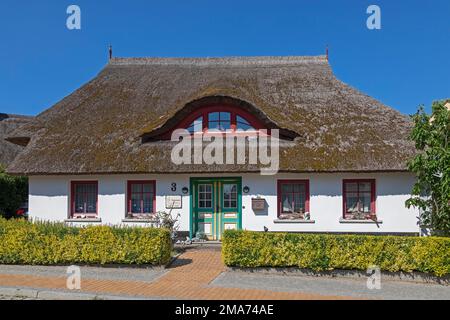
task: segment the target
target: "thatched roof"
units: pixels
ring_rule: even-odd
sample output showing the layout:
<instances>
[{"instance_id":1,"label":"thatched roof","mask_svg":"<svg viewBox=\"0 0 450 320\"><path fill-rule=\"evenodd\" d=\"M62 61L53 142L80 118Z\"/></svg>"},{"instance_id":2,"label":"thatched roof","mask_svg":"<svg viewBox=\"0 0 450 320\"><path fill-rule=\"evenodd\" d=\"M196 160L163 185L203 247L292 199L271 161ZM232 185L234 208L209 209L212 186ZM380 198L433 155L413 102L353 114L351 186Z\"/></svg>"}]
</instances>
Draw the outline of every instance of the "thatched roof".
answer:
<instances>
[{"instance_id":1,"label":"thatched roof","mask_svg":"<svg viewBox=\"0 0 450 320\"><path fill-rule=\"evenodd\" d=\"M215 172L260 171L254 166L234 166L174 165L170 160L170 142L155 142L143 143L141 137L169 128L178 118L210 100L225 99L237 101L271 127L283 129L285 133L294 133L297 138L280 152L281 171L305 172L370 171L402 171L406 169L406 161L415 151L408 137L412 125L409 118L336 79L325 56L313 57L247 57L225 58L115 58L91 81L37 117L18 132L11 134L10 141L25 144L31 139L25 149L8 168L9 172L25 174L142 173L159 172Z\"/></svg>"},{"instance_id":2,"label":"thatched roof","mask_svg":"<svg viewBox=\"0 0 450 320\"><path fill-rule=\"evenodd\" d=\"M19 152L23 151L23 147L17 145L7 141L4 139L12 132L17 129L24 124L28 123L32 118L27 116L10 114L0 113L0 165L4 166L8 165L12 162Z\"/></svg>"}]
</instances>

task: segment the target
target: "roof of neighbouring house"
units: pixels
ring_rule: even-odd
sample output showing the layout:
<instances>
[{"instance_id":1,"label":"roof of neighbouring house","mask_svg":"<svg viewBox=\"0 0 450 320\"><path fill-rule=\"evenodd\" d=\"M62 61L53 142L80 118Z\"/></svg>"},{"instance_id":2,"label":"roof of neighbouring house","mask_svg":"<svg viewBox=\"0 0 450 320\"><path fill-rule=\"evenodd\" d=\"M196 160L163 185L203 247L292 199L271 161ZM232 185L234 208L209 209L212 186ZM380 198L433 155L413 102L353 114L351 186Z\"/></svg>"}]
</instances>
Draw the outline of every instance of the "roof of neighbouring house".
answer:
<instances>
[{"instance_id":1,"label":"roof of neighbouring house","mask_svg":"<svg viewBox=\"0 0 450 320\"><path fill-rule=\"evenodd\" d=\"M9 134L17 129L21 126L31 121L32 117L28 116L8 114L4 113L0 113L0 165L9 165L14 159L23 149L23 147L9 142L4 140Z\"/></svg>"},{"instance_id":2,"label":"roof of neighbouring house","mask_svg":"<svg viewBox=\"0 0 450 320\"><path fill-rule=\"evenodd\" d=\"M295 133L297 137L290 146L283 147L280 152L280 170L296 172L383 171L402 171L406 169L406 162L415 152L413 144L408 139L412 123L408 117L347 85L335 77L325 56L310 57L243 57L221 58L113 58L95 78L12 134L9 140L28 146L9 167L8 172L33 175L40 174L130 173L252 172L260 169L251 165L174 165L170 159L171 151L164 142L142 143L141 135L156 132L168 126L179 116L191 111L204 99L230 99L238 101L272 127Z\"/></svg>"}]
</instances>

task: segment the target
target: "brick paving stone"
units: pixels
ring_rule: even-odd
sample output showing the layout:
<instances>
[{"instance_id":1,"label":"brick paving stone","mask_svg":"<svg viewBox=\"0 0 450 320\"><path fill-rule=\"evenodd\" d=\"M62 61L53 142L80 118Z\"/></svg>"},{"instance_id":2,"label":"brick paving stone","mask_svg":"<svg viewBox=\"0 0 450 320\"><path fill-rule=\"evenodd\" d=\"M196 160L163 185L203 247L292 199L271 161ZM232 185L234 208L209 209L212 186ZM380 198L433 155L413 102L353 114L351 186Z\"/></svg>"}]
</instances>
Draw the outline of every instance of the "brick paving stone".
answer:
<instances>
[{"instance_id":1,"label":"brick paving stone","mask_svg":"<svg viewBox=\"0 0 450 320\"><path fill-rule=\"evenodd\" d=\"M234 288L223 288L211 286L210 283L226 269L221 258L221 252L216 248L199 247L183 252L171 266L166 273L152 282L119 280L92 279L82 278L81 292L89 293L119 295L126 295L146 297L162 297L182 299L212 300L216 299L237 300L248 300L252 299L265 300L293 299L297 300L324 299L346 299L350 297L327 296L297 292L276 292L267 290ZM23 287L66 290L66 278L45 276L34 276L14 274L0 274L0 286L9 287Z\"/></svg>"}]
</instances>

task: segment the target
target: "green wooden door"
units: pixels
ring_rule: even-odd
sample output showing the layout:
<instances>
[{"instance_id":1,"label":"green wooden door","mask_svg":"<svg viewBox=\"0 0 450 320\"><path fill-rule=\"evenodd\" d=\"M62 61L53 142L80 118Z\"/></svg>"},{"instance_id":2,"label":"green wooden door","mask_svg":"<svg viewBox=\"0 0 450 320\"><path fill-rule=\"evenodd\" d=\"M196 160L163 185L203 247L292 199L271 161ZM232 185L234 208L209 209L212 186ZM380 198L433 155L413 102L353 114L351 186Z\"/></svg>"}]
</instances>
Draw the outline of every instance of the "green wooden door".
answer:
<instances>
[{"instance_id":1,"label":"green wooden door","mask_svg":"<svg viewBox=\"0 0 450 320\"><path fill-rule=\"evenodd\" d=\"M242 205L241 178L191 178L191 226L190 231L191 237L195 237L199 233L204 234L208 240L220 240L222 236L223 231L227 229L241 229L242 219Z\"/></svg>"}]
</instances>

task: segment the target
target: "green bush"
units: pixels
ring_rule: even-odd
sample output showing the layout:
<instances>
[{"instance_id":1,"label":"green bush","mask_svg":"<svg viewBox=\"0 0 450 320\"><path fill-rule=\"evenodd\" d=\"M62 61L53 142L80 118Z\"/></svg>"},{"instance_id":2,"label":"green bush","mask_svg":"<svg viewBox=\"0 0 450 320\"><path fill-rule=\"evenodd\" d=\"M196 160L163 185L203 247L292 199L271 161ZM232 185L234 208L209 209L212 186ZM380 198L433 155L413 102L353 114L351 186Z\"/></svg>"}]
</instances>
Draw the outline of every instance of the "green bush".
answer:
<instances>
[{"instance_id":1,"label":"green bush","mask_svg":"<svg viewBox=\"0 0 450 320\"><path fill-rule=\"evenodd\" d=\"M357 235L296 234L290 233L266 233L243 231L227 230L223 235L222 254L224 262L227 266L246 267L297 267L321 271L337 269L358 270L366 270L370 266L378 266L381 270L395 272L402 271L407 272L418 271L441 276L450 274L450 238L424 237L377 236Z\"/></svg>"},{"instance_id":2,"label":"green bush","mask_svg":"<svg viewBox=\"0 0 450 320\"><path fill-rule=\"evenodd\" d=\"M165 229L147 228L122 228L106 226L95 226L83 228L69 227L61 223L33 223L23 220L6 220L0 217L0 264L20 264L43 265L68 264L82 263L89 264L147 264L160 265L165 264L171 259L172 245L169 231Z\"/></svg>"},{"instance_id":3,"label":"green bush","mask_svg":"<svg viewBox=\"0 0 450 320\"><path fill-rule=\"evenodd\" d=\"M4 168L0 163L0 216L10 217L14 215L16 210L20 207L21 204L27 200L28 194L28 179L25 177L21 177L13 176L6 174Z\"/></svg>"}]
</instances>

